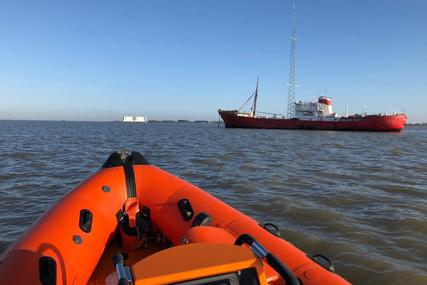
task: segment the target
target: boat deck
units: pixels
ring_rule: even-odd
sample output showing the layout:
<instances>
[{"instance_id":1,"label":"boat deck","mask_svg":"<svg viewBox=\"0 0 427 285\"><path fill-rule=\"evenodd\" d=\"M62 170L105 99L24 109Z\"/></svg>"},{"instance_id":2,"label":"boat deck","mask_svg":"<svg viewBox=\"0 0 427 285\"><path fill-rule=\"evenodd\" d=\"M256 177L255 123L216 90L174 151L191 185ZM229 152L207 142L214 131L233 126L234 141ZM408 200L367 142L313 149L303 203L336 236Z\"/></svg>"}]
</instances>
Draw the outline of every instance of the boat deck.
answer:
<instances>
[{"instance_id":1,"label":"boat deck","mask_svg":"<svg viewBox=\"0 0 427 285\"><path fill-rule=\"evenodd\" d=\"M115 272L115 268L113 265L113 256L120 252L125 256L125 262L126 266L130 266L143 259L163 249L167 248L166 244L162 243L158 243L154 241L150 241L146 246L146 248L139 248L131 252L122 250L124 249L119 246L118 240L114 239L108 246L104 252L101 258L90 279L87 284L90 285L101 285L107 284L106 280L109 275Z\"/></svg>"}]
</instances>

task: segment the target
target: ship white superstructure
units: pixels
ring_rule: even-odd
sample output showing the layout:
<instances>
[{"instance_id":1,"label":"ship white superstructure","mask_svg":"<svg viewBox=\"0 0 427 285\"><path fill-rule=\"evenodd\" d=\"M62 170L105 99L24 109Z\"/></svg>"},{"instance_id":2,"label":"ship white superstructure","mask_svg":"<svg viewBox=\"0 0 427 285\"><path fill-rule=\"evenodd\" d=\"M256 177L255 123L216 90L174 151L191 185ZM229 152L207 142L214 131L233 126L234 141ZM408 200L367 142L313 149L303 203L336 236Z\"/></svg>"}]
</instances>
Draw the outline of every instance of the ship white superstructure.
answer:
<instances>
[{"instance_id":1,"label":"ship white superstructure","mask_svg":"<svg viewBox=\"0 0 427 285\"><path fill-rule=\"evenodd\" d=\"M295 102L295 118L305 118L326 117L336 117L336 113L333 113L332 104L332 98L322 96L318 98L317 102L305 102L303 101Z\"/></svg>"}]
</instances>

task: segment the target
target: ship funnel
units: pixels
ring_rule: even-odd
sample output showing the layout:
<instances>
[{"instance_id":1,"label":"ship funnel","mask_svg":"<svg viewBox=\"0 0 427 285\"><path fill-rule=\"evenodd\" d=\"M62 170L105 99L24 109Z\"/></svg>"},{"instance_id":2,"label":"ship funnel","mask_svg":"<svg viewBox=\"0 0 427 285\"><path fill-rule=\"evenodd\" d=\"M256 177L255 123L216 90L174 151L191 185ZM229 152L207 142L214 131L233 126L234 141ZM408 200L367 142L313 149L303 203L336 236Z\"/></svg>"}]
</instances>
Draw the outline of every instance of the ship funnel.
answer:
<instances>
[{"instance_id":1,"label":"ship funnel","mask_svg":"<svg viewBox=\"0 0 427 285\"><path fill-rule=\"evenodd\" d=\"M332 107L332 99L328 97L322 96L320 98L319 96L318 102L320 109L323 109L325 115L327 116L332 115L333 112Z\"/></svg>"},{"instance_id":2,"label":"ship funnel","mask_svg":"<svg viewBox=\"0 0 427 285\"><path fill-rule=\"evenodd\" d=\"M332 106L332 99L328 97L321 96L320 98L319 96L318 103Z\"/></svg>"}]
</instances>

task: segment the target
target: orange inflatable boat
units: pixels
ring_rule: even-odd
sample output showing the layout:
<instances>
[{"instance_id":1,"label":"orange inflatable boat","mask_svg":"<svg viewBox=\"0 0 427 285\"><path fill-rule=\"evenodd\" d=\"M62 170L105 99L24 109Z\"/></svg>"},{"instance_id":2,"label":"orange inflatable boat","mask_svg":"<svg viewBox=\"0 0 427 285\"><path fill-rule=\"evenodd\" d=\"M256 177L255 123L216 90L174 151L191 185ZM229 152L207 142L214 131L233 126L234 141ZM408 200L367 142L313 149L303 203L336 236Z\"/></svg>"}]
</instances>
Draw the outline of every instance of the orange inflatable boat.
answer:
<instances>
[{"instance_id":1,"label":"orange inflatable boat","mask_svg":"<svg viewBox=\"0 0 427 285\"><path fill-rule=\"evenodd\" d=\"M321 255L309 256L288 242L280 238L277 229L272 224L262 225L200 189L148 163L142 155L136 152L116 152L111 155L100 170L64 197L48 211L18 240L5 251L0 258L0 284L8 285L35 284L51 285L60 284L80 285L87 284L134 284L138 285L165 284L196 285L279 284L302 285L321 284L350 284L334 272L331 262Z\"/></svg>"}]
</instances>

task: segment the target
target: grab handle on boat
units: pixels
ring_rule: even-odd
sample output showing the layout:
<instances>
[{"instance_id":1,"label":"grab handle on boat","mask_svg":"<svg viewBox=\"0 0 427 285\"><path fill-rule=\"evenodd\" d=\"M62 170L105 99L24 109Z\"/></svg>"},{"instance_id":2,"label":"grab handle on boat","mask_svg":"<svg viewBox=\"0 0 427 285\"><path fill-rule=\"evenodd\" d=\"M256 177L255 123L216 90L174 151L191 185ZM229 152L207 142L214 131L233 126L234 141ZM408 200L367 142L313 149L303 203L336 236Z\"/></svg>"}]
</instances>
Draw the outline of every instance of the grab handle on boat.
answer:
<instances>
[{"instance_id":1,"label":"grab handle on boat","mask_svg":"<svg viewBox=\"0 0 427 285\"><path fill-rule=\"evenodd\" d=\"M131 273L129 267L124 265L124 258L122 254L121 253L117 253L117 254L113 256L113 263L116 269L117 274L118 278L118 285L132 285L133 281Z\"/></svg>"},{"instance_id":2,"label":"grab handle on boat","mask_svg":"<svg viewBox=\"0 0 427 285\"><path fill-rule=\"evenodd\" d=\"M300 285L300 283L290 269L285 265L275 256L271 253L266 250L261 244L257 242L255 238L254 238L248 234L241 234L236 240L234 244L239 246L243 244L243 243L247 244L254 253L256 255L260 258L265 259L268 264L281 276L286 283L286 285Z\"/></svg>"},{"instance_id":3,"label":"grab handle on boat","mask_svg":"<svg viewBox=\"0 0 427 285\"><path fill-rule=\"evenodd\" d=\"M282 263L276 256L271 253L268 253L266 257L267 262L275 271L279 273L281 277L285 280L286 284L293 285L299 285L300 283L298 280L289 268Z\"/></svg>"}]
</instances>

